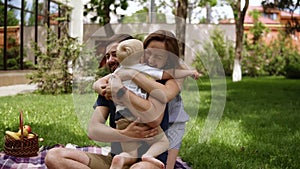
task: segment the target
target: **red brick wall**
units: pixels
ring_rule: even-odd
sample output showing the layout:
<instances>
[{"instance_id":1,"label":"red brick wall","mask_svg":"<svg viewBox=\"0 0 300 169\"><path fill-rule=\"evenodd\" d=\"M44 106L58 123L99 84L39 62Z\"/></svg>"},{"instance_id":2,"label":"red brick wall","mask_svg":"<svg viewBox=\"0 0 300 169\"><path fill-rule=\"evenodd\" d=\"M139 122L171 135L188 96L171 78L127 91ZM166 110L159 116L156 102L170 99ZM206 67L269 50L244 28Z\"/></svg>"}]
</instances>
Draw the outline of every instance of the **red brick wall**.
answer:
<instances>
[{"instance_id":1,"label":"red brick wall","mask_svg":"<svg viewBox=\"0 0 300 169\"><path fill-rule=\"evenodd\" d=\"M9 40L8 42L9 37L10 37L16 40L16 43L19 44L20 42L20 27L18 26L8 26L7 29L7 42L8 48L16 44L9 44ZM4 27L0 27L0 48L3 48L4 46Z\"/></svg>"}]
</instances>

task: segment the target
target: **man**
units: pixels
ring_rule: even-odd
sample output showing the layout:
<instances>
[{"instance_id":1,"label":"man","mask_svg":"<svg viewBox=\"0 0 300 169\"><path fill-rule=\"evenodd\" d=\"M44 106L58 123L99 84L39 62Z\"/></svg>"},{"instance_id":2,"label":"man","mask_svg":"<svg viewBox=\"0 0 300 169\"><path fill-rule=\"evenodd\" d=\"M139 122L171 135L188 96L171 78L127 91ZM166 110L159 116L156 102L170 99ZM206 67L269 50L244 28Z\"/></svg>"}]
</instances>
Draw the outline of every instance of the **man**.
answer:
<instances>
[{"instance_id":1,"label":"man","mask_svg":"<svg viewBox=\"0 0 300 169\"><path fill-rule=\"evenodd\" d=\"M67 168L77 169L93 168L106 169L110 168L112 162L112 156L121 152L121 150L119 142L147 140L158 133L157 128L151 128L151 126L156 126L161 123L161 127L166 131L168 124L168 114L163 104L149 96L148 100L145 100L126 90L118 84L121 84L120 79L116 78L106 78L111 80L110 85L105 85L101 86L103 96L99 95L95 105L95 109L89 124L88 133L88 137L96 141L105 142L112 142L112 147L111 154L107 156L97 154L93 154L71 149L61 148L52 148L47 154L45 161L48 168ZM114 98L114 101L120 102L132 110L138 110L142 112L147 112L152 111L156 113L156 118L149 123L149 126L139 126L138 121L131 123L126 129L122 130L115 129L114 114L115 116L115 108L114 103L109 99ZM132 37L123 35L123 36L112 37L113 43L109 44L106 49L106 64L112 73L119 65L119 64L115 54L118 43ZM160 167L150 161L141 161L127 168L151 168L155 169ZM167 153L165 152L156 158L166 163ZM142 153L147 149L144 145L139 151ZM106 121L110 117L110 126L105 125ZM146 114L141 114L142 116Z\"/></svg>"}]
</instances>

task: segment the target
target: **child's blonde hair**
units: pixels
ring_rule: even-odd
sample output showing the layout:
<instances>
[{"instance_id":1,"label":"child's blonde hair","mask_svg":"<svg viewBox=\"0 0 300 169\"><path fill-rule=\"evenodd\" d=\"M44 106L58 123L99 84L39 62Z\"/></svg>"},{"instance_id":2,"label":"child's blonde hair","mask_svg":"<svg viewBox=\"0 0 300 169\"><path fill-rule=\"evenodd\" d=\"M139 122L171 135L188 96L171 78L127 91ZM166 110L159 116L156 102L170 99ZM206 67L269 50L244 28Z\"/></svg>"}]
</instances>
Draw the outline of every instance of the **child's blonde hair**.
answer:
<instances>
[{"instance_id":1,"label":"child's blonde hair","mask_svg":"<svg viewBox=\"0 0 300 169\"><path fill-rule=\"evenodd\" d=\"M144 53L143 50L144 50L143 46L143 42L139 40L135 39L131 39L123 41L117 46L117 48L116 55L121 65L131 65L135 64L140 63L140 60Z\"/></svg>"}]
</instances>

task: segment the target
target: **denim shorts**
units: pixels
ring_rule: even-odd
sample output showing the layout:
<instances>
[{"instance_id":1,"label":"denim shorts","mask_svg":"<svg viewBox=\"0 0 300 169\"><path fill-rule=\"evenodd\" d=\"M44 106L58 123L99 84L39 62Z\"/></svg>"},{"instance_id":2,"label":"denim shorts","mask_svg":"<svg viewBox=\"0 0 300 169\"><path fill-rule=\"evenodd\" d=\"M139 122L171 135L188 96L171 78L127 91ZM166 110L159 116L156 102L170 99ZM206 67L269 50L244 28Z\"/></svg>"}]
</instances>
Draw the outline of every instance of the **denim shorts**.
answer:
<instances>
[{"instance_id":1,"label":"denim shorts","mask_svg":"<svg viewBox=\"0 0 300 169\"><path fill-rule=\"evenodd\" d=\"M185 133L185 122L179 122L175 123L170 123L169 126L168 131L167 129L166 134L169 140L170 144L169 150L170 149L175 149L179 150L181 146L184 133Z\"/></svg>"}]
</instances>

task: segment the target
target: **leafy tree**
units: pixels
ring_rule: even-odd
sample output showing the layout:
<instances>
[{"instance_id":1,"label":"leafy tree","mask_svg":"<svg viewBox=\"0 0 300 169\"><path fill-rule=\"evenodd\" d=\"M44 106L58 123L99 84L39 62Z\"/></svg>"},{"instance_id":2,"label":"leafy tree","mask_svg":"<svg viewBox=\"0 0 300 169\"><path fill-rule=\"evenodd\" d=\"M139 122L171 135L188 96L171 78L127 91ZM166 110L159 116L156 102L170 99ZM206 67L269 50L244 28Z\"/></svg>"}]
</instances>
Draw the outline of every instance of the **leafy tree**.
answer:
<instances>
[{"instance_id":1,"label":"leafy tree","mask_svg":"<svg viewBox=\"0 0 300 169\"><path fill-rule=\"evenodd\" d=\"M245 4L241 11L241 0L227 0L233 11L234 15L236 32L236 36L235 53L235 58L233 71L232 78L233 81L241 81L242 77L241 63L243 47L244 27L244 20L249 4L249 0L245 0Z\"/></svg>"},{"instance_id":2,"label":"leafy tree","mask_svg":"<svg viewBox=\"0 0 300 169\"><path fill-rule=\"evenodd\" d=\"M131 16L122 16L121 21L123 23L132 23L139 22L137 23L144 22L147 20L147 16L149 16L145 14L148 14L148 10L149 12L148 8L144 7L144 8L135 12L136 13Z\"/></svg>"},{"instance_id":3,"label":"leafy tree","mask_svg":"<svg viewBox=\"0 0 300 169\"><path fill-rule=\"evenodd\" d=\"M177 5L175 17L176 16L175 22L176 20L176 34L179 44L180 58L182 58L184 57L185 49L185 40L186 26L187 10L188 4L188 0L178 0Z\"/></svg>"},{"instance_id":4,"label":"leafy tree","mask_svg":"<svg viewBox=\"0 0 300 169\"><path fill-rule=\"evenodd\" d=\"M206 23L210 23L211 22L210 19L210 11L211 7L216 6L217 4L217 0L200 0L198 4L198 6L202 7L206 7L207 14L206 19Z\"/></svg>"},{"instance_id":5,"label":"leafy tree","mask_svg":"<svg viewBox=\"0 0 300 169\"><path fill-rule=\"evenodd\" d=\"M232 62L234 58L234 49L233 42L225 37L225 35L224 31L217 27L210 31L210 38L209 40L204 42L203 45L203 51L197 51L196 57L194 61L193 60L193 65L195 66L198 71L203 72L203 74L208 75L208 72L211 72L211 75L218 75L222 73L222 69L224 69L225 75L231 75L233 69L232 66ZM218 64L220 58L223 67L219 67Z\"/></svg>"},{"instance_id":6,"label":"leafy tree","mask_svg":"<svg viewBox=\"0 0 300 169\"><path fill-rule=\"evenodd\" d=\"M149 13L149 11L147 7L144 7L143 9L136 11L133 15L129 16L124 16L121 18L121 22L124 23L143 23L147 20ZM166 23L166 17L164 13L157 13L156 16L156 23Z\"/></svg>"},{"instance_id":7,"label":"leafy tree","mask_svg":"<svg viewBox=\"0 0 300 169\"><path fill-rule=\"evenodd\" d=\"M271 0L273 1L267 0L263 0L262 3L262 5L265 11L269 9L272 9L277 8L281 10L289 10L287 11L291 12L291 20L288 21L286 25L286 29L285 29L287 34L295 34L295 32L300 32L300 24L299 20L296 19L293 14L294 14L295 10L299 9L300 5L300 0Z\"/></svg>"},{"instance_id":8,"label":"leafy tree","mask_svg":"<svg viewBox=\"0 0 300 169\"><path fill-rule=\"evenodd\" d=\"M179 41L180 57L183 58L185 51L185 39L186 27L186 23L188 4L188 0L178 0L177 2L176 8L176 13L175 11L176 20L175 18L176 24L176 35ZM217 0L200 0L198 4L198 6L206 6L208 10L209 9L208 7L214 6L217 4ZM211 17L208 17L210 15L209 12L206 19L208 23L210 18Z\"/></svg>"},{"instance_id":9,"label":"leafy tree","mask_svg":"<svg viewBox=\"0 0 300 169\"><path fill-rule=\"evenodd\" d=\"M15 10L13 9L8 9L7 14L7 26L14 26L19 25L19 21L16 17L15 14ZM4 15L5 7L3 2L1 0L0 3L0 26L4 26Z\"/></svg>"},{"instance_id":10,"label":"leafy tree","mask_svg":"<svg viewBox=\"0 0 300 169\"><path fill-rule=\"evenodd\" d=\"M185 52L185 40L186 28L186 24L188 5L189 5L188 0L177 0L179 1L174 0L166 1L160 0L155 2L157 3L156 5L158 9L160 8L164 8L168 7L172 9L172 13L177 17L175 17L176 27L176 36L178 40L179 44L180 54L180 58L181 56L182 60ZM204 6L208 7L209 6L211 7L216 5L217 4L217 0L202 0L198 1L198 0L195 2L193 2L199 6L203 7ZM142 3L144 3L148 1L142 0L138 0ZM207 21L210 18L206 18ZM226 0L221 0L224 1Z\"/></svg>"},{"instance_id":11,"label":"leafy tree","mask_svg":"<svg viewBox=\"0 0 300 169\"><path fill-rule=\"evenodd\" d=\"M262 37L263 33L268 32L268 28L261 22L259 20L259 16L260 18L261 14L258 10L254 10L250 12L249 13L249 14L252 18L254 23L253 27L250 28L250 32L251 32L253 36L252 40L252 44L254 44L258 43L258 42Z\"/></svg>"},{"instance_id":12,"label":"leafy tree","mask_svg":"<svg viewBox=\"0 0 300 169\"><path fill-rule=\"evenodd\" d=\"M110 23L111 18L110 17L110 12L112 12L116 14L116 9L119 7L124 10L126 10L128 6L128 4L127 0L118 0L120 1L112 0L91 0L89 3L84 6L85 11L84 12L84 16L88 15L90 12L91 14L95 13L97 14L93 17L91 19L92 22L97 22L102 26L104 26L106 34L109 37L113 35L114 33Z\"/></svg>"},{"instance_id":13,"label":"leafy tree","mask_svg":"<svg viewBox=\"0 0 300 169\"><path fill-rule=\"evenodd\" d=\"M33 13L31 13L29 18L28 25L29 26L34 26L35 22L35 14ZM41 11L39 12L43 11L44 5L44 3L38 3L38 11ZM32 12L35 12L36 5L36 1L34 1L31 9ZM42 23L38 23L36 24L40 24ZM39 22L41 22L40 20Z\"/></svg>"}]
</instances>

